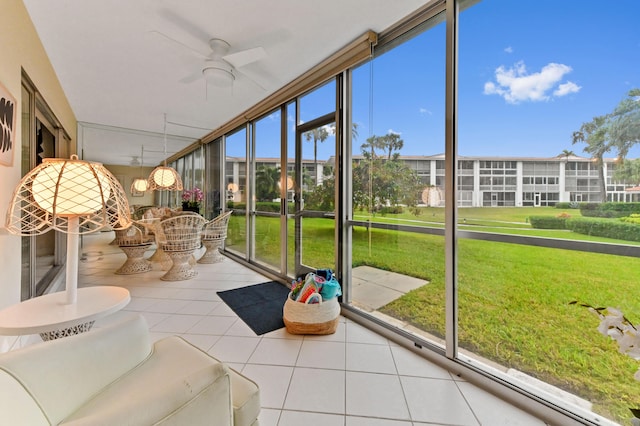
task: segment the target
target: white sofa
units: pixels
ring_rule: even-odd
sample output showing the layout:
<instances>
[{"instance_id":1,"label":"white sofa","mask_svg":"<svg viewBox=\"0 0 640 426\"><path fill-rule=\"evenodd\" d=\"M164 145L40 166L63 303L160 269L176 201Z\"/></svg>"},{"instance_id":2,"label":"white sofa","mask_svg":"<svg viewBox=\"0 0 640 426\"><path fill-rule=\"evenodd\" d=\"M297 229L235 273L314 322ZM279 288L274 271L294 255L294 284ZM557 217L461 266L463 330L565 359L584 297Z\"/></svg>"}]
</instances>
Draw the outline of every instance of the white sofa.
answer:
<instances>
[{"instance_id":1,"label":"white sofa","mask_svg":"<svg viewBox=\"0 0 640 426\"><path fill-rule=\"evenodd\" d=\"M60 339L36 344L0 355L0 425L201 425L256 426L260 407L258 385L177 336L166 337L152 345L145 320L139 316L115 325Z\"/></svg>"}]
</instances>

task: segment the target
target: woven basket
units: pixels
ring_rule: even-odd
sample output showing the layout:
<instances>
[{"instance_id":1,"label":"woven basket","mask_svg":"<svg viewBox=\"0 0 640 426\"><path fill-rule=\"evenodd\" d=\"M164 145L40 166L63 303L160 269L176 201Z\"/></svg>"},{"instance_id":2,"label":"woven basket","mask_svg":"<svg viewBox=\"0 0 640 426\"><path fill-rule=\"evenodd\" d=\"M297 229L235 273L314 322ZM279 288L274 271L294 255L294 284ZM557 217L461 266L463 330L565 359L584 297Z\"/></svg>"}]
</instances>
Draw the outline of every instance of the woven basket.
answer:
<instances>
[{"instance_id":1,"label":"woven basket","mask_svg":"<svg viewBox=\"0 0 640 426\"><path fill-rule=\"evenodd\" d=\"M318 304L305 304L292 300L289 294L283 308L283 320L287 331L292 334L313 334L318 335L331 334L335 332L339 321L340 307L337 298L333 298Z\"/></svg>"}]
</instances>

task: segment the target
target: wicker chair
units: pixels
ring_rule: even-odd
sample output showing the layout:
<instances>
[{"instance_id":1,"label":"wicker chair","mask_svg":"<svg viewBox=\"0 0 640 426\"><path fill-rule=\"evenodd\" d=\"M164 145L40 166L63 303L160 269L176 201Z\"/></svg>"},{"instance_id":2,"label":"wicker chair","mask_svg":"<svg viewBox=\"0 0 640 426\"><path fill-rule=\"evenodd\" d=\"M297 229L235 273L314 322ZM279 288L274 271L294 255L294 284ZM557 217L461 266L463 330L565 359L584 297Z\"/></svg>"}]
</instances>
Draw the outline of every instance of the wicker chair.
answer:
<instances>
[{"instance_id":1,"label":"wicker chair","mask_svg":"<svg viewBox=\"0 0 640 426\"><path fill-rule=\"evenodd\" d=\"M206 249L202 257L197 262L203 264L208 264L220 262L224 259L219 250L223 247L224 242L227 236L227 232L228 224L232 211L229 211L207 222L204 226L202 233L202 242Z\"/></svg>"},{"instance_id":2,"label":"wicker chair","mask_svg":"<svg viewBox=\"0 0 640 426\"><path fill-rule=\"evenodd\" d=\"M152 238L155 243L156 248L153 253L148 259L152 264L152 269L159 269L163 271L169 270L172 264L172 259L163 251L159 241L164 239L161 227L161 218L148 218L137 220L134 223L145 229L148 235Z\"/></svg>"},{"instance_id":3,"label":"wicker chair","mask_svg":"<svg viewBox=\"0 0 640 426\"><path fill-rule=\"evenodd\" d=\"M158 242L164 252L168 254L173 263L171 267L161 279L167 281L177 281L189 279L197 276L197 272L193 267L190 261L195 250L199 248L201 244L201 234L205 219L198 214L186 214L169 218L164 220L160 223L163 234Z\"/></svg>"},{"instance_id":4,"label":"wicker chair","mask_svg":"<svg viewBox=\"0 0 640 426\"><path fill-rule=\"evenodd\" d=\"M133 224L127 228L120 230L115 230L115 242L125 254L127 258L126 262L114 273L126 275L147 272L151 270L151 263L143 257L145 252L152 244L152 237L145 232L146 231Z\"/></svg>"}]
</instances>

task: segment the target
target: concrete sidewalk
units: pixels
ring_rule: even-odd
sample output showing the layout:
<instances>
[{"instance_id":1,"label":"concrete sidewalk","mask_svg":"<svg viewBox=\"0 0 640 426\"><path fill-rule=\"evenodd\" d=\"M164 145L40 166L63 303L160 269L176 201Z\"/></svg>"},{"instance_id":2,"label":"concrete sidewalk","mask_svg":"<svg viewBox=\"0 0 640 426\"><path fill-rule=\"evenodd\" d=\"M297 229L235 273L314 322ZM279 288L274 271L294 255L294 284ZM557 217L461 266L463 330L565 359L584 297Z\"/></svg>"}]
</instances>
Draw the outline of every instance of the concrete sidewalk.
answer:
<instances>
[{"instance_id":1,"label":"concrete sidewalk","mask_svg":"<svg viewBox=\"0 0 640 426\"><path fill-rule=\"evenodd\" d=\"M412 290L428 284L428 281L388 271L382 270L367 266L360 266L352 269L352 302L359 307L368 311L374 311L407 293Z\"/></svg>"}]
</instances>

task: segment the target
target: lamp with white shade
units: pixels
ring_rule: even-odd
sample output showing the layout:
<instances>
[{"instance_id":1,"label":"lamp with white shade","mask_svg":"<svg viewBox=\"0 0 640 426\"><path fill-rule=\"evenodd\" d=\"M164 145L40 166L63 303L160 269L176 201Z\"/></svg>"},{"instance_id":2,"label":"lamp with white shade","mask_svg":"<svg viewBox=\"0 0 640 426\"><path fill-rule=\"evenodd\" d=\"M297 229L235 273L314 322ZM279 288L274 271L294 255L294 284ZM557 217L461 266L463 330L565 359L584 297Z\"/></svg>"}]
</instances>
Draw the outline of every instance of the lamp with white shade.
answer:
<instances>
[{"instance_id":1,"label":"lamp with white shade","mask_svg":"<svg viewBox=\"0 0 640 426\"><path fill-rule=\"evenodd\" d=\"M166 165L166 150L167 146L166 133L166 126L167 122L165 113L164 118L164 158L163 165L155 168L151 173L148 179L148 190L160 190L179 191L183 190L183 184L180 176L176 170Z\"/></svg>"},{"instance_id":2,"label":"lamp with white shade","mask_svg":"<svg viewBox=\"0 0 640 426\"><path fill-rule=\"evenodd\" d=\"M24 176L14 191L6 218L6 229L13 234L27 236L41 235L51 230L56 230L67 233L67 261L66 282L67 304L76 303L78 255L78 236L98 231L105 228L123 229L130 225L129 205L123 189L119 182L102 164L78 160L77 156L72 155L71 159L48 158Z\"/></svg>"},{"instance_id":3,"label":"lamp with white shade","mask_svg":"<svg viewBox=\"0 0 640 426\"><path fill-rule=\"evenodd\" d=\"M109 314L125 306L130 300L129 292L123 288L108 286L89 287L81 289L81 298L77 289L79 236L106 229L123 229L131 225L129 206L124 190L119 182L102 164L80 160L73 154L70 159L48 158L24 176L13 193L6 217L6 229L13 234L25 236L41 235L51 230L67 233L66 287L64 293L52 293L24 301L0 310L0 333L5 334L28 334L39 333L46 340L88 330L95 319Z\"/></svg>"},{"instance_id":4,"label":"lamp with white shade","mask_svg":"<svg viewBox=\"0 0 640 426\"><path fill-rule=\"evenodd\" d=\"M138 177L133 180L130 190L131 193L134 194L137 192L146 192L149 188L149 184L147 179L143 177ZM144 160L144 145L141 148L141 160L140 165L141 175L143 170Z\"/></svg>"}]
</instances>

